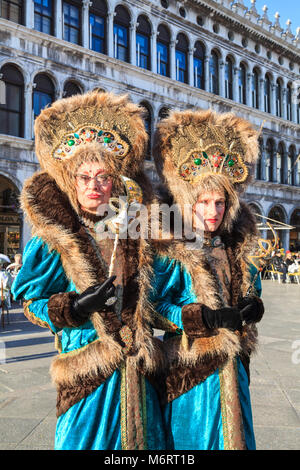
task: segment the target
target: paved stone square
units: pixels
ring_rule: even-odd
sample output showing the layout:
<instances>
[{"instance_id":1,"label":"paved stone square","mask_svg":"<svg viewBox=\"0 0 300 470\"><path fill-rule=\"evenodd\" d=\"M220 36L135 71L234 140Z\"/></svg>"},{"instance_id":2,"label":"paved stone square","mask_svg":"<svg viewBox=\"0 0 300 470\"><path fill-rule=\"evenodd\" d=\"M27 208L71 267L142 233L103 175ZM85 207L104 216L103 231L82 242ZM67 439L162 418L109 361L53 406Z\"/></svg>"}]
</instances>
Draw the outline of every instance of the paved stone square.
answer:
<instances>
[{"instance_id":1,"label":"paved stone square","mask_svg":"<svg viewBox=\"0 0 300 470\"><path fill-rule=\"evenodd\" d=\"M258 351L252 358L251 373L251 393L257 450L300 450L300 285L289 284L285 285L270 281L263 281L263 298L267 312L259 326L260 343ZM56 353L54 346L54 337L49 330L38 327L28 322L19 306L15 304L10 314L10 324L5 324L5 329L0 328L0 449L13 450L13 449L44 450L53 449L56 419L55 414L56 393L49 375L49 368L52 358Z\"/></svg>"}]
</instances>

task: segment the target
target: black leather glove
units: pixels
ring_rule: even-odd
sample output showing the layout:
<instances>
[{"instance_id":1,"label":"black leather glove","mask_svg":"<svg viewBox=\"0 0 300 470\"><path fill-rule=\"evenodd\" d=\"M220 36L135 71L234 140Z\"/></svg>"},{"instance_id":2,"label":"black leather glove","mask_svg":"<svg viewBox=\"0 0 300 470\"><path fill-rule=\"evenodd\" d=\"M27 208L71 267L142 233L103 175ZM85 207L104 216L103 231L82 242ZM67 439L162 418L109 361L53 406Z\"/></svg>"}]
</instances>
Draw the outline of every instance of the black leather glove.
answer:
<instances>
[{"instance_id":1,"label":"black leather glove","mask_svg":"<svg viewBox=\"0 0 300 470\"><path fill-rule=\"evenodd\" d=\"M90 287L80 294L75 297L72 303L71 309L72 315L77 320L87 320L91 313L95 312L100 310L107 309L106 302L109 298L113 297L115 292L115 287L113 283L117 276L112 276L103 283Z\"/></svg>"},{"instance_id":2,"label":"black leather glove","mask_svg":"<svg viewBox=\"0 0 300 470\"><path fill-rule=\"evenodd\" d=\"M249 296L249 297L240 298L238 302L238 306L242 319L246 324L259 322L262 318L264 313L264 306L262 300L258 297L254 296L254 297Z\"/></svg>"},{"instance_id":3,"label":"black leather glove","mask_svg":"<svg viewBox=\"0 0 300 470\"><path fill-rule=\"evenodd\" d=\"M242 327L242 320L239 309L235 307L226 307L215 310L210 309L209 307L203 306L202 309L202 318L204 323L206 327L210 329L217 328L227 328L233 331L240 330Z\"/></svg>"}]
</instances>

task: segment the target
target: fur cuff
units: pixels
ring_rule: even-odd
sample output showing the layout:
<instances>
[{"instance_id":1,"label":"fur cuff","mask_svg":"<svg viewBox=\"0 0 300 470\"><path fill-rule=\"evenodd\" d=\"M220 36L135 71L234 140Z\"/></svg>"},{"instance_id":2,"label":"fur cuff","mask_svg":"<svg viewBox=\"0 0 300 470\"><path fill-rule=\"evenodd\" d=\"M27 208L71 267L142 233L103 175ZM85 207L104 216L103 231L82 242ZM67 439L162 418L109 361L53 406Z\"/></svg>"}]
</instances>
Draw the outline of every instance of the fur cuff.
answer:
<instances>
[{"instance_id":1,"label":"fur cuff","mask_svg":"<svg viewBox=\"0 0 300 470\"><path fill-rule=\"evenodd\" d=\"M48 312L49 318L54 325L58 328L71 327L77 327L84 323L87 320L76 320L72 315L71 306L73 300L77 294L73 290L72 292L62 293L55 294L51 296L48 302Z\"/></svg>"},{"instance_id":2,"label":"fur cuff","mask_svg":"<svg viewBox=\"0 0 300 470\"><path fill-rule=\"evenodd\" d=\"M187 335L192 338L201 337L207 335L207 329L204 324L202 318L202 306L197 303L190 304L182 306L182 319L184 330Z\"/></svg>"}]
</instances>

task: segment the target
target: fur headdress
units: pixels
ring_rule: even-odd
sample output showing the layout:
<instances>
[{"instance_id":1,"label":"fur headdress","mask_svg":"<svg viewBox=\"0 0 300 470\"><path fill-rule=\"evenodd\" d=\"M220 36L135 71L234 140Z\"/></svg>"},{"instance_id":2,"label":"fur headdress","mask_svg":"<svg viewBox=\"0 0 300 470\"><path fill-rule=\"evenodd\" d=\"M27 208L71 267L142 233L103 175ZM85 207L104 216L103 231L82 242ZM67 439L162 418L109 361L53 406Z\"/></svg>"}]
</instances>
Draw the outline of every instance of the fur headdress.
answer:
<instances>
[{"instance_id":1,"label":"fur headdress","mask_svg":"<svg viewBox=\"0 0 300 470\"><path fill-rule=\"evenodd\" d=\"M158 173L182 211L185 204L194 205L198 198L200 192L219 188L223 186L226 190L228 199L227 212L224 218L223 228L229 230L239 208L239 202L238 195L243 192L252 179L258 154L258 135L249 122L230 113L220 114L210 110L202 111L173 112L158 124L155 139L154 157ZM225 188L231 188L230 192Z\"/></svg>"},{"instance_id":2,"label":"fur headdress","mask_svg":"<svg viewBox=\"0 0 300 470\"><path fill-rule=\"evenodd\" d=\"M122 175L134 179L142 172L144 156L148 138L142 115L142 109L129 101L126 95L119 96L109 93L90 92L83 95L78 95L56 101L49 107L43 110L36 120L35 125L36 152L42 169L52 177L63 192L67 194L73 207L78 211L78 206L74 180L78 166L85 161L102 161L110 174L117 176Z\"/></svg>"}]
</instances>

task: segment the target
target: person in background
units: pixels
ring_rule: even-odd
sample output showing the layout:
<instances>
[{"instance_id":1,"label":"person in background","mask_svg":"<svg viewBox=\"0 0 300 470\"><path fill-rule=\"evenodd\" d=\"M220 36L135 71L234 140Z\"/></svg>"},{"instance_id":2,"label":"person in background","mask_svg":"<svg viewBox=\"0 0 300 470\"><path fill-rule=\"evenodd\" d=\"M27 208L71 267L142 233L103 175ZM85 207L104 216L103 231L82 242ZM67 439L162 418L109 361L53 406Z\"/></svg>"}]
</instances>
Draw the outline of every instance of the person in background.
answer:
<instances>
[{"instance_id":1,"label":"person in background","mask_svg":"<svg viewBox=\"0 0 300 470\"><path fill-rule=\"evenodd\" d=\"M283 255L281 251L279 250L278 250L275 255L272 259L272 263L273 265L275 270L282 274L282 282L285 283L286 283L286 279L288 270L288 268L283 258Z\"/></svg>"},{"instance_id":2,"label":"person in background","mask_svg":"<svg viewBox=\"0 0 300 470\"><path fill-rule=\"evenodd\" d=\"M22 266L22 254L19 253L14 255L14 263L9 264L6 269L11 275L14 279L15 279L18 273Z\"/></svg>"},{"instance_id":3,"label":"person in background","mask_svg":"<svg viewBox=\"0 0 300 470\"><path fill-rule=\"evenodd\" d=\"M299 267L299 265L296 259L293 255L290 250L287 250L286 252L285 265L286 263L288 273L294 273L298 271ZM294 280L292 275L291 277L291 281L294 282L295 282L295 278Z\"/></svg>"},{"instance_id":4,"label":"person in background","mask_svg":"<svg viewBox=\"0 0 300 470\"><path fill-rule=\"evenodd\" d=\"M13 277L11 275L7 270L8 263L1 263L0 266L0 300L1 314L3 310L3 307L9 314L9 310L11 307L11 289L13 281Z\"/></svg>"}]
</instances>

